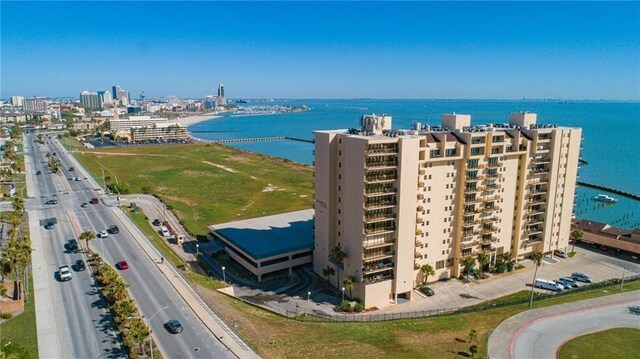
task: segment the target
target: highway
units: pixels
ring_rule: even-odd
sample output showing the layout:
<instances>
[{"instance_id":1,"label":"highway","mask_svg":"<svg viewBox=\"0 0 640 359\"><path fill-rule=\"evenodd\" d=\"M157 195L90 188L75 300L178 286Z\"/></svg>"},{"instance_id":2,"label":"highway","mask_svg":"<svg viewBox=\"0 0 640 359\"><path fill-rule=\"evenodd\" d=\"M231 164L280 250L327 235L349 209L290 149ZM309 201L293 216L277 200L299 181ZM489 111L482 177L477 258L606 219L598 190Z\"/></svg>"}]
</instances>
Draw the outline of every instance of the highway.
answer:
<instances>
[{"instance_id":1,"label":"highway","mask_svg":"<svg viewBox=\"0 0 640 359\"><path fill-rule=\"evenodd\" d=\"M45 218L56 215L59 225L48 233L42 229L44 235L53 235L60 232L51 251L56 265L65 259L75 259L74 255L65 254L61 248L66 238L76 238L82 231L89 230L97 233L115 224L121 229L119 234L111 234L106 238L98 238L89 242L91 249L99 253L106 262L112 265L121 260L126 260L129 265L129 270L119 271L129 286L129 290L132 295L166 358L230 358L235 357L203 324L158 268L162 264L153 260L141 250L140 244L132 237L141 233L127 221L121 223L116 215L120 209L106 205L116 202L105 195L92 179L86 178L82 169L77 167L57 140L48 140L39 153L43 159L46 152L56 152L61 162L61 175L48 174L41 168L42 174L36 177L48 177L37 182L43 188L44 198L35 198L43 203L50 198L58 198L59 203L41 211ZM99 351L89 351L88 345L72 340L73 357L93 358L113 350L105 347ZM84 333L94 332L95 342L103 343L100 332L101 328L82 328L75 326L69 330L69 337L80 336ZM164 323L171 319L178 319L184 327L183 333L175 335L169 333L164 327ZM80 322L81 311L60 310L68 322L75 323ZM59 283L52 287L59 288L71 283L80 286L81 282L76 280L77 274L73 272L74 278L71 282ZM99 204L89 204L85 209L80 205L95 197L100 199ZM61 302L70 300L72 294L63 293ZM36 137L30 134L27 141L30 147ZM74 354L83 347L84 352L78 355ZM79 176L80 181L68 180ZM71 166L76 167L74 171L68 171Z\"/></svg>"}]
</instances>

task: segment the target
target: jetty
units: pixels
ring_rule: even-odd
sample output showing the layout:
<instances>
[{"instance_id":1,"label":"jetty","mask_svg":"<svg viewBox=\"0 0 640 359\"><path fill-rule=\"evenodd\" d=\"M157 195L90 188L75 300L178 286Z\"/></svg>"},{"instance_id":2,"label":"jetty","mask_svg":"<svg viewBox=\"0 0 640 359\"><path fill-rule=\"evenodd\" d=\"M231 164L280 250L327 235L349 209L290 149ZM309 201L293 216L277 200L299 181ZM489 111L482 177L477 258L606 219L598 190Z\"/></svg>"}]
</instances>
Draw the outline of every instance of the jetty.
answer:
<instances>
[{"instance_id":1,"label":"jetty","mask_svg":"<svg viewBox=\"0 0 640 359\"><path fill-rule=\"evenodd\" d=\"M282 140L289 140L310 143L314 144L314 140L310 140L292 137L284 136L276 136L274 137L266 137L244 138L231 139L211 140L205 140L206 142L211 143L217 143L221 144L228 143L251 142L275 141Z\"/></svg>"},{"instance_id":2,"label":"jetty","mask_svg":"<svg viewBox=\"0 0 640 359\"><path fill-rule=\"evenodd\" d=\"M619 190L604 186L600 185L577 181L577 185L595 189L606 191L608 192L617 194L631 199L640 201L640 195L635 194Z\"/></svg>"}]
</instances>

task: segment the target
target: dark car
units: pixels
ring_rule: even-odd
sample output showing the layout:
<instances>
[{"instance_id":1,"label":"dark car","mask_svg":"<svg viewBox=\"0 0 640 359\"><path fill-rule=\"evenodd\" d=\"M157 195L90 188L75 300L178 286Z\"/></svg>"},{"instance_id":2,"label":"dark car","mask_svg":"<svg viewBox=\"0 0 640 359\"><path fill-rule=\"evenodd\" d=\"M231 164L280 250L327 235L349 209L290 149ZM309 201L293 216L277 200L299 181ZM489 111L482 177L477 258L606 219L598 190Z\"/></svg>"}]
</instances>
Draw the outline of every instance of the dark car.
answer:
<instances>
[{"instance_id":1,"label":"dark car","mask_svg":"<svg viewBox=\"0 0 640 359\"><path fill-rule=\"evenodd\" d=\"M74 167L70 167L69 170L70 171L75 171Z\"/></svg>"},{"instance_id":2,"label":"dark car","mask_svg":"<svg viewBox=\"0 0 640 359\"><path fill-rule=\"evenodd\" d=\"M98 204L99 202L98 198L95 198L95 197L91 199L90 202L92 204Z\"/></svg>"},{"instance_id":3,"label":"dark car","mask_svg":"<svg viewBox=\"0 0 640 359\"><path fill-rule=\"evenodd\" d=\"M113 225L109 227L107 231L112 234L116 234L119 233L119 229L117 225Z\"/></svg>"},{"instance_id":4,"label":"dark car","mask_svg":"<svg viewBox=\"0 0 640 359\"><path fill-rule=\"evenodd\" d=\"M88 203L85 202L81 204L81 207L84 208L88 207Z\"/></svg>"},{"instance_id":5,"label":"dark car","mask_svg":"<svg viewBox=\"0 0 640 359\"><path fill-rule=\"evenodd\" d=\"M428 296L433 296L435 294L433 290L429 287L421 287L420 290L423 293Z\"/></svg>"},{"instance_id":6,"label":"dark car","mask_svg":"<svg viewBox=\"0 0 640 359\"><path fill-rule=\"evenodd\" d=\"M183 330L183 328L181 324L178 320L172 319L170 320L164 324L165 327L170 333L175 334L181 333Z\"/></svg>"},{"instance_id":7,"label":"dark car","mask_svg":"<svg viewBox=\"0 0 640 359\"><path fill-rule=\"evenodd\" d=\"M37 171L36 174L37 175L41 175L42 172L41 171Z\"/></svg>"},{"instance_id":8,"label":"dark car","mask_svg":"<svg viewBox=\"0 0 640 359\"><path fill-rule=\"evenodd\" d=\"M68 241L67 245L67 249L72 252L78 251L79 247L77 240L73 239L72 239Z\"/></svg>"},{"instance_id":9,"label":"dark car","mask_svg":"<svg viewBox=\"0 0 640 359\"><path fill-rule=\"evenodd\" d=\"M45 227L43 228L50 230L50 229L54 229L55 228L55 224L53 222L49 222L43 226Z\"/></svg>"},{"instance_id":10,"label":"dark car","mask_svg":"<svg viewBox=\"0 0 640 359\"><path fill-rule=\"evenodd\" d=\"M49 199L46 203L45 201L45 204L50 205L54 205L58 204L58 200L52 199L50 201Z\"/></svg>"},{"instance_id":11,"label":"dark car","mask_svg":"<svg viewBox=\"0 0 640 359\"><path fill-rule=\"evenodd\" d=\"M77 260L75 264L75 270L78 271L84 271L86 268L84 261L80 260Z\"/></svg>"},{"instance_id":12,"label":"dark car","mask_svg":"<svg viewBox=\"0 0 640 359\"><path fill-rule=\"evenodd\" d=\"M161 225L161 221L160 220L156 218L156 219L153 220L152 225L156 226L160 226Z\"/></svg>"}]
</instances>

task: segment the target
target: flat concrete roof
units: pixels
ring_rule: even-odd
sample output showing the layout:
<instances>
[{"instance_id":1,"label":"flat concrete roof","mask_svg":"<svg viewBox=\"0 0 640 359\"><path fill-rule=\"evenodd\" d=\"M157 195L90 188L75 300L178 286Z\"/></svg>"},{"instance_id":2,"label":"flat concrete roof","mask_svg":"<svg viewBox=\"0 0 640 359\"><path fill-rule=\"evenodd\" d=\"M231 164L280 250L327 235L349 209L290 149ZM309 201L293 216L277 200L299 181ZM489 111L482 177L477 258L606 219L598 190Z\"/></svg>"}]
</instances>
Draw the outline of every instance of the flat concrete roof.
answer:
<instances>
[{"instance_id":1,"label":"flat concrete roof","mask_svg":"<svg viewBox=\"0 0 640 359\"><path fill-rule=\"evenodd\" d=\"M209 230L216 233L255 259L260 259L305 249L314 249L313 237L314 209L299 211L232 222L209 226Z\"/></svg>"}]
</instances>

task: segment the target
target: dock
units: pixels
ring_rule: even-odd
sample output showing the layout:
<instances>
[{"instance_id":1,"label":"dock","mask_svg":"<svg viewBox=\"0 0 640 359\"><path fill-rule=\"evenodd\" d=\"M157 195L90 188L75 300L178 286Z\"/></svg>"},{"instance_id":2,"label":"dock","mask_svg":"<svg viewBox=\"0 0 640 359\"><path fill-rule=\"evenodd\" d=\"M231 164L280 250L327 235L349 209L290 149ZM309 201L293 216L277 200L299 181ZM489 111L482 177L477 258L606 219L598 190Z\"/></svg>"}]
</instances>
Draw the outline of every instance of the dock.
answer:
<instances>
[{"instance_id":1,"label":"dock","mask_svg":"<svg viewBox=\"0 0 640 359\"><path fill-rule=\"evenodd\" d=\"M612 193L614 193L627 198L640 201L640 195L635 194L619 190L604 186L600 185L577 181L576 183L577 185L595 189L606 191Z\"/></svg>"},{"instance_id":2,"label":"dock","mask_svg":"<svg viewBox=\"0 0 640 359\"><path fill-rule=\"evenodd\" d=\"M314 144L314 140L310 140L292 137L284 136L276 136L274 137L266 137L244 138L231 139L213 140L205 140L206 142L211 143L217 143L222 144L229 143L252 142L276 141L281 140L289 140L310 143Z\"/></svg>"}]
</instances>

